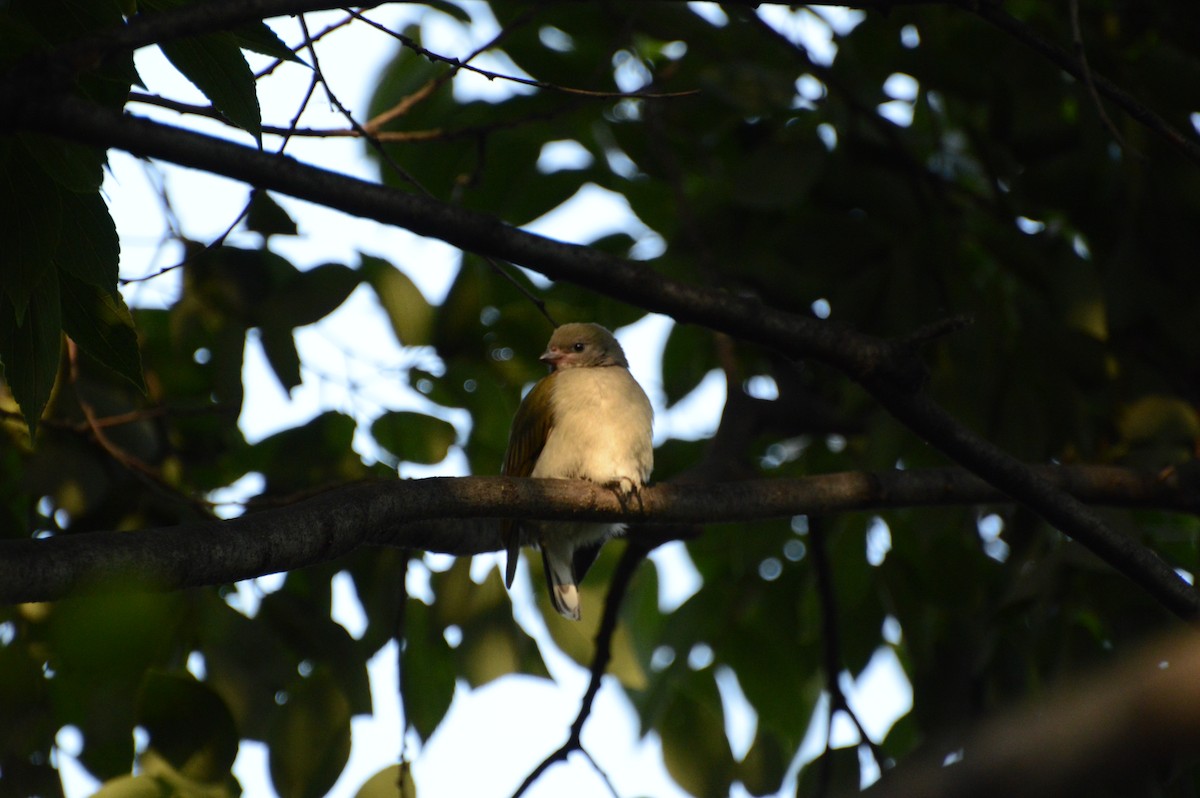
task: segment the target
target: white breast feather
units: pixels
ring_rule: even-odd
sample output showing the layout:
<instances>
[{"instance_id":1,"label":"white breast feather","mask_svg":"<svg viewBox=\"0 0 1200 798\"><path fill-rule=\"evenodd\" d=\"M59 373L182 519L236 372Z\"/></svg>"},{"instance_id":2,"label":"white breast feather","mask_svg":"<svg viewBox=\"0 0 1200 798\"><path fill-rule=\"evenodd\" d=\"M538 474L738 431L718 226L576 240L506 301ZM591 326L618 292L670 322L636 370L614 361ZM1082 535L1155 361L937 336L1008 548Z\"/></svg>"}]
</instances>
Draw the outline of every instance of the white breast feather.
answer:
<instances>
[{"instance_id":1,"label":"white breast feather","mask_svg":"<svg viewBox=\"0 0 1200 798\"><path fill-rule=\"evenodd\" d=\"M628 480L638 487L648 481L653 463L652 436L652 409L646 396L629 371L618 366L567 369L557 375L552 402L554 425L532 472L532 477L583 478L602 483Z\"/></svg>"}]
</instances>

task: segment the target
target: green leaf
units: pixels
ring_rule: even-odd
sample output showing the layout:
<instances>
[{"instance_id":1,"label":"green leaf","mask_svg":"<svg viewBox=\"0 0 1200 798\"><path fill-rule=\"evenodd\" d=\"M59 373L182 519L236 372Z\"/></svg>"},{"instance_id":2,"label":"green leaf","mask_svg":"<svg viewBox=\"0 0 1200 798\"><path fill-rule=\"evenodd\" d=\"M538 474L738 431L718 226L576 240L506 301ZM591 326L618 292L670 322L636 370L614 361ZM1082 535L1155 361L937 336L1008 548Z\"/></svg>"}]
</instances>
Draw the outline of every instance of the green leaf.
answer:
<instances>
[{"instance_id":1,"label":"green leaf","mask_svg":"<svg viewBox=\"0 0 1200 798\"><path fill-rule=\"evenodd\" d=\"M265 298L253 315L264 323L271 322L297 327L314 323L326 317L342 304L360 283L362 278L361 274L343 264L333 263L322 264L303 272L296 271L291 265L275 254L267 252L263 257L277 265L277 273L286 276Z\"/></svg>"},{"instance_id":2,"label":"green leaf","mask_svg":"<svg viewBox=\"0 0 1200 798\"><path fill-rule=\"evenodd\" d=\"M105 150L50 136L21 133L16 137L44 172L63 188L76 193L93 193L98 191L103 181L103 166L106 159Z\"/></svg>"},{"instance_id":3,"label":"green leaf","mask_svg":"<svg viewBox=\"0 0 1200 798\"><path fill-rule=\"evenodd\" d=\"M184 269L184 297L177 310L183 315L192 315L207 328L214 329L221 323L220 316L240 327L256 327L262 317L276 314L279 310L270 304L280 290L298 280L300 272L286 259L266 249L244 249L228 246L207 249L193 248Z\"/></svg>"},{"instance_id":4,"label":"green leaf","mask_svg":"<svg viewBox=\"0 0 1200 798\"><path fill-rule=\"evenodd\" d=\"M294 574L289 577L284 589L270 595L260 604L259 615L299 657L316 664L336 681L352 715L371 712L370 686L363 651L342 625L333 620L330 614L328 582L319 582L309 590L306 581Z\"/></svg>"},{"instance_id":5,"label":"green leaf","mask_svg":"<svg viewBox=\"0 0 1200 798\"><path fill-rule=\"evenodd\" d=\"M735 768L725 731L722 703L710 668L704 671L687 673L657 726L662 740L664 764L672 778L684 789L698 798L724 798L728 796Z\"/></svg>"},{"instance_id":6,"label":"green leaf","mask_svg":"<svg viewBox=\"0 0 1200 798\"><path fill-rule=\"evenodd\" d=\"M737 778L751 795L758 796L773 795L778 793L794 752L786 749L776 736L759 729L752 746L737 769Z\"/></svg>"},{"instance_id":7,"label":"green leaf","mask_svg":"<svg viewBox=\"0 0 1200 798\"><path fill-rule=\"evenodd\" d=\"M825 152L815 137L810 137L803 141L784 141L757 150L743 162L731 189L730 200L759 210L784 210L800 204L811 187L819 178Z\"/></svg>"},{"instance_id":8,"label":"green leaf","mask_svg":"<svg viewBox=\"0 0 1200 798\"><path fill-rule=\"evenodd\" d=\"M822 793L832 795L844 795L858 792L861 781L861 769L857 746L848 746L827 751L808 764L800 771L796 795L816 795ZM824 778L828 779L822 792L820 788Z\"/></svg>"},{"instance_id":9,"label":"green leaf","mask_svg":"<svg viewBox=\"0 0 1200 798\"><path fill-rule=\"evenodd\" d=\"M716 367L713 336L711 332L701 327L676 323L672 328L667 338L662 361L662 383L668 407L672 406L696 388L710 370Z\"/></svg>"},{"instance_id":10,"label":"green leaf","mask_svg":"<svg viewBox=\"0 0 1200 798\"><path fill-rule=\"evenodd\" d=\"M426 414L406 411L389 411L375 420L371 426L371 433L376 442L399 460L424 464L434 464L442 461L457 438L457 432L450 423Z\"/></svg>"},{"instance_id":11,"label":"green leaf","mask_svg":"<svg viewBox=\"0 0 1200 798\"><path fill-rule=\"evenodd\" d=\"M280 383L288 394L302 382L299 356L296 346L292 328L286 325L269 322L260 327L260 340L270 365Z\"/></svg>"},{"instance_id":12,"label":"green leaf","mask_svg":"<svg viewBox=\"0 0 1200 798\"><path fill-rule=\"evenodd\" d=\"M357 641L358 647L370 657L394 638L400 613L401 597L397 588L407 570L409 559L406 553L398 549L362 549L346 558L346 570L353 579L356 595L367 619L367 627Z\"/></svg>"},{"instance_id":13,"label":"green leaf","mask_svg":"<svg viewBox=\"0 0 1200 798\"><path fill-rule=\"evenodd\" d=\"M68 274L61 274L62 325L68 336L87 353L141 390L146 390L142 372L141 357L131 315L120 295L83 282Z\"/></svg>"},{"instance_id":14,"label":"green leaf","mask_svg":"<svg viewBox=\"0 0 1200 798\"><path fill-rule=\"evenodd\" d=\"M100 681L130 680L135 686L141 679L144 671L162 655L164 645L169 639L175 614L183 611L178 596L159 596L148 592L118 593L114 589L120 587L128 590L136 585L132 576L98 587L98 593L85 601L67 601L56 604L51 620L51 637L58 655L58 668L65 676L82 675ZM108 588L108 593L99 592L100 587Z\"/></svg>"},{"instance_id":15,"label":"green leaf","mask_svg":"<svg viewBox=\"0 0 1200 798\"><path fill-rule=\"evenodd\" d=\"M231 32L238 47L293 63L308 65L283 42L271 27L264 22L257 22L239 28Z\"/></svg>"},{"instance_id":16,"label":"green leaf","mask_svg":"<svg viewBox=\"0 0 1200 798\"><path fill-rule=\"evenodd\" d=\"M30 646L17 644L0 647L0 706L5 706L5 723L0 726L0 750L20 755L34 754L38 747L36 741L52 734L52 720L46 717L45 709L48 687L39 661Z\"/></svg>"},{"instance_id":17,"label":"green leaf","mask_svg":"<svg viewBox=\"0 0 1200 798\"><path fill-rule=\"evenodd\" d=\"M300 658L273 626L256 619L250 619L233 609L214 592L204 592L198 608L199 649L205 658L206 681L221 697L230 710L242 738L265 740L269 732L269 724L277 707L275 699L281 685L286 684L295 674Z\"/></svg>"},{"instance_id":18,"label":"green leaf","mask_svg":"<svg viewBox=\"0 0 1200 798\"><path fill-rule=\"evenodd\" d=\"M24 54L31 51L49 49L50 43L35 26L7 6L0 13L0 68L6 70ZM21 10L28 13L29 7Z\"/></svg>"},{"instance_id":19,"label":"green leaf","mask_svg":"<svg viewBox=\"0 0 1200 798\"><path fill-rule=\"evenodd\" d=\"M252 193L246 220L246 227L267 237L271 235L296 235L298 231L295 221L265 190L254 189Z\"/></svg>"},{"instance_id":20,"label":"green leaf","mask_svg":"<svg viewBox=\"0 0 1200 798\"><path fill-rule=\"evenodd\" d=\"M387 261L361 253L362 270L368 282L375 291L399 342L406 346L422 346L431 344L434 312L432 307L409 277Z\"/></svg>"},{"instance_id":21,"label":"green leaf","mask_svg":"<svg viewBox=\"0 0 1200 798\"><path fill-rule=\"evenodd\" d=\"M446 641L443 627L436 622L429 607L419 600L410 599L405 612L405 647L401 678L403 707L405 719L422 740L428 740L440 724L451 704L455 691L456 671L454 653Z\"/></svg>"},{"instance_id":22,"label":"green leaf","mask_svg":"<svg viewBox=\"0 0 1200 798\"><path fill-rule=\"evenodd\" d=\"M406 763L402 765L392 765L378 772L365 782L355 795L355 798L416 798L417 793L410 766Z\"/></svg>"},{"instance_id":23,"label":"green leaf","mask_svg":"<svg viewBox=\"0 0 1200 798\"><path fill-rule=\"evenodd\" d=\"M1123 441L1134 443L1142 443L1149 441L1193 442L1200 437L1200 417L1192 405L1178 398L1161 395L1150 395L1139 398L1124 409L1118 421L1118 430Z\"/></svg>"},{"instance_id":24,"label":"green leaf","mask_svg":"<svg viewBox=\"0 0 1200 798\"><path fill-rule=\"evenodd\" d=\"M422 4L442 12L456 20L467 25L473 21L470 14L457 4L446 0L425 0Z\"/></svg>"},{"instance_id":25,"label":"green leaf","mask_svg":"<svg viewBox=\"0 0 1200 798\"><path fill-rule=\"evenodd\" d=\"M61 347L62 311L58 273L53 267L48 267L32 288L22 323L18 323L18 314L8 297L0 297L0 363L3 367L4 378L21 410L32 440L36 434L38 421L49 399L58 371Z\"/></svg>"},{"instance_id":26,"label":"green leaf","mask_svg":"<svg viewBox=\"0 0 1200 798\"><path fill-rule=\"evenodd\" d=\"M317 670L310 677L296 680L287 690L287 702L277 711L269 738L269 768L272 781L277 794L291 798L322 798L338 779L348 759L350 750L350 706L333 677L323 670Z\"/></svg>"},{"instance_id":27,"label":"green leaf","mask_svg":"<svg viewBox=\"0 0 1200 798\"><path fill-rule=\"evenodd\" d=\"M261 139L261 114L254 75L239 47L256 36L263 40L261 31L248 34L243 30L240 35L224 32L160 43L160 49L170 62L209 99L213 106L233 124L249 132L257 139ZM172 0L142 0L141 7L155 11L163 11L179 6Z\"/></svg>"},{"instance_id":28,"label":"green leaf","mask_svg":"<svg viewBox=\"0 0 1200 798\"><path fill-rule=\"evenodd\" d=\"M187 779L208 784L227 782L238 751L239 736L229 709L219 695L209 686L198 681L191 675L151 671L147 675L138 698L137 722L148 734L150 747L169 764L172 769Z\"/></svg>"},{"instance_id":29,"label":"green leaf","mask_svg":"<svg viewBox=\"0 0 1200 798\"><path fill-rule=\"evenodd\" d=\"M532 676L546 676L547 672L536 642L518 625L513 623L512 607L499 570L493 569L480 585L470 578L470 558L459 558L448 571L434 574L430 582L437 599L430 609L433 616L433 628L459 627L463 640L454 650L457 672L475 689L512 672Z\"/></svg>"},{"instance_id":30,"label":"green leaf","mask_svg":"<svg viewBox=\"0 0 1200 798\"><path fill-rule=\"evenodd\" d=\"M98 791L93 794L91 798L170 798L171 793L157 778L143 774L138 776L126 775L119 776L105 782Z\"/></svg>"},{"instance_id":31,"label":"green leaf","mask_svg":"<svg viewBox=\"0 0 1200 798\"><path fill-rule=\"evenodd\" d=\"M351 447L356 427L354 419L339 413L331 411L318 415L301 426L281 431L257 443L244 454L239 463L240 467L262 473L267 481L266 493L276 494L308 489L315 485L361 478L365 471L362 461ZM295 452L305 452L305 457L296 457Z\"/></svg>"},{"instance_id":32,"label":"green leaf","mask_svg":"<svg viewBox=\"0 0 1200 798\"><path fill-rule=\"evenodd\" d=\"M60 191L60 199L63 212L61 230L54 253L54 261L63 272L110 293L116 293L119 267L119 241L114 223L102 198L95 192L82 194Z\"/></svg>"},{"instance_id":33,"label":"green leaf","mask_svg":"<svg viewBox=\"0 0 1200 798\"><path fill-rule=\"evenodd\" d=\"M624 543L609 543L604 545L579 588L582 618L578 621L565 621L552 606L544 585L545 576L540 565L534 567L535 593L537 603L545 617L551 637L560 650L586 668L595 658L595 643L600 626L613 569L624 547ZM612 636L608 673L617 678L625 689L641 692L648 687L648 679L644 665L649 656L639 657L638 647L628 624L621 623ZM639 585L654 569L644 563L630 592L641 592ZM657 604L657 592L652 600Z\"/></svg>"},{"instance_id":34,"label":"green leaf","mask_svg":"<svg viewBox=\"0 0 1200 798\"><path fill-rule=\"evenodd\" d=\"M81 729L86 744L79 760L98 778L109 778L128 772L134 755L132 733L135 724L134 703L147 668L161 666L164 655L172 648L172 636L183 613L180 596L132 592L140 579L133 572L106 585L96 585L97 592L83 600L71 600L55 603L46 638L55 653L55 677L49 685L60 722L73 723Z\"/></svg>"},{"instance_id":35,"label":"green leaf","mask_svg":"<svg viewBox=\"0 0 1200 798\"><path fill-rule=\"evenodd\" d=\"M0 240L5 244L3 291L10 298L14 322L22 323L34 288L53 267L53 256L61 236L62 218L62 191L36 164L21 147L0 138Z\"/></svg>"}]
</instances>

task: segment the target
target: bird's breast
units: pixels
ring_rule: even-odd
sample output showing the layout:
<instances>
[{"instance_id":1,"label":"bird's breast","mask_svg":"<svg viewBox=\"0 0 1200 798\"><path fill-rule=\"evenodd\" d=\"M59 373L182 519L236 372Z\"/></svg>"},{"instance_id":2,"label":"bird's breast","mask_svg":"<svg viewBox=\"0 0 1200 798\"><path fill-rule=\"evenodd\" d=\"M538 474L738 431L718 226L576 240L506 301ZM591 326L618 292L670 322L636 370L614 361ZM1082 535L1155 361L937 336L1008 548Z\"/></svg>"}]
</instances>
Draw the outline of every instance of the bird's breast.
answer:
<instances>
[{"instance_id":1,"label":"bird's breast","mask_svg":"<svg viewBox=\"0 0 1200 798\"><path fill-rule=\"evenodd\" d=\"M533 477L584 478L599 482L630 480L639 486L648 480L653 464L652 435L652 410L647 397L627 369L616 367L596 367L565 370L555 375L555 388L551 398L553 426L532 473Z\"/></svg>"}]
</instances>

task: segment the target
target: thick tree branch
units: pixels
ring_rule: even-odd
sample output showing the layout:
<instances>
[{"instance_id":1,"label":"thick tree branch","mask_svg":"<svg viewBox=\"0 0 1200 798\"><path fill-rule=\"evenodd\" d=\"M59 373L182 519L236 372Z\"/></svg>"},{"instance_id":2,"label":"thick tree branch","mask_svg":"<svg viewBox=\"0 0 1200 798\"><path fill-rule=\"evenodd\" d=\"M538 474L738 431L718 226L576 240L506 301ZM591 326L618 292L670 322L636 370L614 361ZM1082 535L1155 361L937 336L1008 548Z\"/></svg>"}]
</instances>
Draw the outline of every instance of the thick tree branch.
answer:
<instances>
[{"instance_id":1,"label":"thick tree branch","mask_svg":"<svg viewBox=\"0 0 1200 798\"><path fill-rule=\"evenodd\" d=\"M247 182L253 186L276 191L441 240L468 251L493 255L541 272L554 279L565 279L671 315L682 321L706 325L758 343L788 348L793 355L814 357L864 375L883 370L904 375L917 365L914 359L904 358L885 342L819 321L767 308L760 301L664 279L646 265L620 259L586 247L559 242L510 227L489 216L316 167L201 134L112 112L69 95L47 101L25 123L33 129L102 147L122 149L138 156L158 158Z\"/></svg>"},{"instance_id":2,"label":"thick tree branch","mask_svg":"<svg viewBox=\"0 0 1200 798\"><path fill-rule=\"evenodd\" d=\"M251 513L236 519L128 532L96 532L0 542L0 603L53 600L81 591L129 586L165 590L225 583L332 560L364 545L384 545L461 555L501 550L497 518L623 520L635 523L698 524L787 517L802 514L917 506L1006 502L1006 495L956 468L872 473L843 473L797 479L754 480L716 484L665 484L644 488L632 506L624 509L613 492L590 483L566 480L522 480L503 477L441 478L364 483L337 489L286 507ZM1113 505L1200 512L1200 493L1192 485L1111 467L1038 468L1040 477L1085 500ZM1178 602L1196 601L1191 591L1180 591ZM656 541L653 527L643 534Z\"/></svg>"},{"instance_id":3,"label":"thick tree branch","mask_svg":"<svg viewBox=\"0 0 1200 798\"><path fill-rule=\"evenodd\" d=\"M873 798L993 798L1018 795L1024 798L1102 794L1151 795L1145 780L1156 770L1182 758L1190 761L1200 740L1200 640L1189 634L1148 647L1114 667L1083 680L1074 679L1025 706L981 724L963 738L935 740L865 792ZM948 754L958 754L955 764L944 765Z\"/></svg>"}]
</instances>

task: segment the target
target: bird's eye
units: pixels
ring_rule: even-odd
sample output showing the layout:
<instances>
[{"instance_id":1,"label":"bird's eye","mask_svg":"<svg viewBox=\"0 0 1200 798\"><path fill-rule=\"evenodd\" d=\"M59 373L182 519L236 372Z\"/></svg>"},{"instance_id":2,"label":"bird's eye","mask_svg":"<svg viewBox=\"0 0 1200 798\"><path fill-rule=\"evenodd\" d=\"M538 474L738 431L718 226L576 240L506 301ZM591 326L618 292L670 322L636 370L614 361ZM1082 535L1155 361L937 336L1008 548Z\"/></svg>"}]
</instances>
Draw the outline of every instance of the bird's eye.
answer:
<instances>
[{"instance_id":1,"label":"bird's eye","mask_svg":"<svg viewBox=\"0 0 1200 798\"><path fill-rule=\"evenodd\" d=\"M583 352L585 348L585 344L582 342L577 342L572 347L573 351L578 353Z\"/></svg>"}]
</instances>

